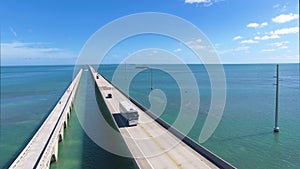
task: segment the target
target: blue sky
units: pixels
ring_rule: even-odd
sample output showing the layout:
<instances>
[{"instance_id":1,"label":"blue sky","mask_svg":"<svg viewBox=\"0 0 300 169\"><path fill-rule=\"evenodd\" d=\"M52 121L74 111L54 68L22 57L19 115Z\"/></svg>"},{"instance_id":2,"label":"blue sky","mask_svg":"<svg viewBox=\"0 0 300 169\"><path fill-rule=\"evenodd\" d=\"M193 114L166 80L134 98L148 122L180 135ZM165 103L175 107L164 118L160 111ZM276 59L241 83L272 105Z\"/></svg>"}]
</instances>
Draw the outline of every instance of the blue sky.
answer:
<instances>
[{"instance_id":1,"label":"blue sky","mask_svg":"<svg viewBox=\"0 0 300 169\"><path fill-rule=\"evenodd\" d=\"M3 0L0 7L1 19L1 65L56 64L74 64L84 44L94 32L106 24L118 18L131 14L143 12L160 12L175 15L184 19L197 26L207 37L215 48L222 63L299 63L299 0L162 0L127 0L79 1L73 0L61 1L57 0L45 1L30 0L26 1L8 0ZM190 54L177 42L170 42L170 39L146 36L129 40L112 49L108 56L123 57L142 48L162 48L184 57ZM108 63L119 59L107 59ZM138 45L147 40L148 44Z\"/></svg>"}]
</instances>

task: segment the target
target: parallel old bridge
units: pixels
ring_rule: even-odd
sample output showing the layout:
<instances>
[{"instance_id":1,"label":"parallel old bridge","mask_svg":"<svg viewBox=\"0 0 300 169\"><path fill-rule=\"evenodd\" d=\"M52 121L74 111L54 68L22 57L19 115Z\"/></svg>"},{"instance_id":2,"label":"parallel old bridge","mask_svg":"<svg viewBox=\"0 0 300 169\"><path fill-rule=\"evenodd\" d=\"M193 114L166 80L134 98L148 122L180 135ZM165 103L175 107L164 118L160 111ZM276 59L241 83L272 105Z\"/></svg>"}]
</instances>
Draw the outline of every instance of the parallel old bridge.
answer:
<instances>
[{"instance_id":1,"label":"parallel old bridge","mask_svg":"<svg viewBox=\"0 0 300 169\"><path fill-rule=\"evenodd\" d=\"M68 127L67 126L67 121L70 116L71 110L80 79L82 72L82 68L65 92L49 115L36 133L16 159L9 168L12 169L20 169L43 168L49 168L51 162L56 161L58 157L58 142L62 141L63 139L64 128Z\"/></svg>"},{"instance_id":2,"label":"parallel old bridge","mask_svg":"<svg viewBox=\"0 0 300 169\"><path fill-rule=\"evenodd\" d=\"M235 168L225 161L184 135L155 115L147 110L136 101L126 95L97 72L90 65L90 69L93 78L101 94L106 106L110 112L113 119L136 164L136 167L141 168L226 168ZM67 120L70 115L71 110L82 72L81 69L50 114L28 144L11 165L10 169L19 168L17 169L32 168L50 168L50 163L57 160L58 156L58 143L63 140L63 135L64 129L67 125ZM116 114L120 112L118 104L122 101L126 101L132 104L133 108L138 111L139 117L139 121L138 125L129 127L119 126L117 121L120 120ZM112 98L105 96L112 95ZM108 88L111 90L106 90Z\"/></svg>"}]
</instances>

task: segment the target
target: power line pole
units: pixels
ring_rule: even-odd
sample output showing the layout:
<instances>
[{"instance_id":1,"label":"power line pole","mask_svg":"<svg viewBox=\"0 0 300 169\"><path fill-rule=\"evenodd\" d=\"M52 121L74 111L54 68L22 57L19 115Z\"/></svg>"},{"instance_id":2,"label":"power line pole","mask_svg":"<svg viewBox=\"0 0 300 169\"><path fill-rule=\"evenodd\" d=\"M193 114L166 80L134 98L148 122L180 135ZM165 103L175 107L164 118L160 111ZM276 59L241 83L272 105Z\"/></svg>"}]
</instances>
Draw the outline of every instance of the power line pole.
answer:
<instances>
[{"instance_id":1,"label":"power line pole","mask_svg":"<svg viewBox=\"0 0 300 169\"><path fill-rule=\"evenodd\" d=\"M279 102L278 104L279 100L279 66L277 63L276 70L276 98L275 113L275 122L274 133L278 133L279 132L278 119L278 112Z\"/></svg>"}]
</instances>

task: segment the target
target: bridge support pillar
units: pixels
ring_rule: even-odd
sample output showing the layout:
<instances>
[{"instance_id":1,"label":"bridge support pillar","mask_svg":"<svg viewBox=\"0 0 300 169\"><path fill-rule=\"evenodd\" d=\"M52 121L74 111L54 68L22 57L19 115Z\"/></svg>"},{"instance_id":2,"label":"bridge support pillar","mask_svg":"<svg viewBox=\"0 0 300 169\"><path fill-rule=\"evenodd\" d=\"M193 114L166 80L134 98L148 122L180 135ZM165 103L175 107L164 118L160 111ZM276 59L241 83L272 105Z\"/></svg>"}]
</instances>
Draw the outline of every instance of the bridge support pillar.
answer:
<instances>
[{"instance_id":1,"label":"bridge support pillar","mask_svg":"<svg viewBox=\"0 0 300 169\"><path fill-rule=\"evenodd\" d=\"M64 123L63 123L60 130L58 137L58 142L62 142L64 138Z\"/></svg>"},{"instance_id":2,"label":"bridge support pillar","mask_svg":"<svg viewBox=\"0 0 300 169\"><path fill-rule=\"evenodd\" d=\"M52 150L52 153L50 154L52 154L50 159L50 163L56 162L58 159L58 140L57 142L56 140L55 145Z\"/></svg>"}]
</instances>

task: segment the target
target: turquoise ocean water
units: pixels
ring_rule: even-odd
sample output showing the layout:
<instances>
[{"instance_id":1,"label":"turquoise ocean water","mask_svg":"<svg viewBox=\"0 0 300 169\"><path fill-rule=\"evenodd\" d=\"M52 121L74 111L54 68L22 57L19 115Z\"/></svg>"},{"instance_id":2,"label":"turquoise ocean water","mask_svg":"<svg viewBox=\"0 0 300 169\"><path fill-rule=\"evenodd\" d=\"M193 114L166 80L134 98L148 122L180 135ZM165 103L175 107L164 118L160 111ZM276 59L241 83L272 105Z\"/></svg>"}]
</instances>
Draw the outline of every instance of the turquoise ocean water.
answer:
<instances>
[{"instance_id":1,"label":"turquoise ocean water","mask_svg":"<svg viewBox=\"0 0 300 169\"><path fill-rule=\"evenodd\" d=\"M227 96L224 114L218 127L212 137L202 145L238 168L298 168L300 164L300 104L300 91L299 64L280 64L280 114L279 121L280 131L277 135L273 133L274 122L275 88L275 65L269 64L255 65L224 65L227 83ZM43 120L51 110L71 81L73 73L73 66L28 66L24 67L1 67L1 106L0 151L0 167L6 168L27 143ZM124 166L133 167L131 159L121 157L111 154L100 148L84 133L77 119L76 112L73 111L65 135L65 139L59 146L59 161L51 165L51 168L98 168L114 164L111 168L124 168ZM153 87L164 91L168 100L167 108L161 116L164 120L172 124L176 118L179 108L180 98L179 89L172 77L162 71L153 69ZM188 135L197 141L203 124L210 106L211 92L209 78L205 69L202 65L189 65L197 81L201 97L200 110L194 126ZM130 88L130 96L149 108L148 96L150 91L150 70L144 70L133 79ZM92 80L89 74L85 72L79 89L78 96L81 92L91 99L95 94L93 86ZM112 79L116 65L103 65L99 69L108 79ZM95 111L99 111L95 101L84 102ZM175 73L185 76L185 72L178 71L173 64ZM74 104L83 104L79 96ZM127 71L134 69L134 65L127 65ZM89 91L82 91L89 88ZM188 119L183 124L188 123Z\"/></svg>"}]
</instances>

